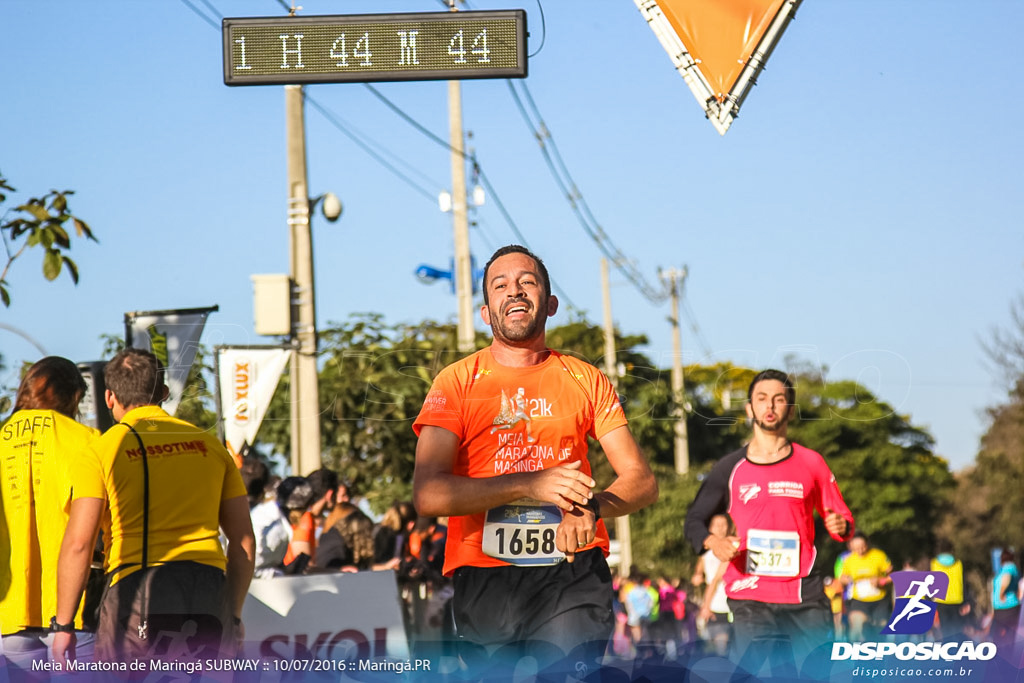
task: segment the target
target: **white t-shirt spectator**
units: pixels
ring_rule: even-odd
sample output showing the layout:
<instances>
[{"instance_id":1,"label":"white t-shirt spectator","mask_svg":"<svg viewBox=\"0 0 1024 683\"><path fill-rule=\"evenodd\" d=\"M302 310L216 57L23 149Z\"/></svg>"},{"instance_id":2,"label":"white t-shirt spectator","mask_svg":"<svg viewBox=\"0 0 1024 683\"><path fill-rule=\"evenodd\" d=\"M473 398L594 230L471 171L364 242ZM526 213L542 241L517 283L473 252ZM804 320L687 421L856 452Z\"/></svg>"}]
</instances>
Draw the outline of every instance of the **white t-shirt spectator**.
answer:
<instances>
[{"instance_id":1,"label":"white t-shirt spectator","mask_svg":"<svg viewBox=\"0 0 1024 683\"><path fill-rule=\"evenodd\" d=\"M250 511L255 538L255 577L264 578L278 575L292 537L292 528L282 513L276 501L272 500L255 505Z\"/></svg>"}]
</instances>

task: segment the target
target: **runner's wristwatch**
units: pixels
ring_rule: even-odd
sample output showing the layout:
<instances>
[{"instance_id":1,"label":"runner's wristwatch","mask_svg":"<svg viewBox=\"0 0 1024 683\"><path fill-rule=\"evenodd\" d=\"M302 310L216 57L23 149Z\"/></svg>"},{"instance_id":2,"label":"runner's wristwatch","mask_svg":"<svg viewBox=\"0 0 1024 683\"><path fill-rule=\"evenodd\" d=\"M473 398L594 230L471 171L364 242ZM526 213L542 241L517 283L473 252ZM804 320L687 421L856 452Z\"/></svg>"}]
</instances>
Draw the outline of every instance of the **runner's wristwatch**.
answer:
<instances>
[{"instance_id":1,"label":"runner's wristwatch","mask_svg":"<svg viewBox=\"0 0 1024 683\"><path fill-rule=\"evenodd\" d=\"M56 616L51 617L49 628L52 633L72 633L75 631L75 627L73 623L63 624L58 623Z\"/></svg>"}]
</instances>

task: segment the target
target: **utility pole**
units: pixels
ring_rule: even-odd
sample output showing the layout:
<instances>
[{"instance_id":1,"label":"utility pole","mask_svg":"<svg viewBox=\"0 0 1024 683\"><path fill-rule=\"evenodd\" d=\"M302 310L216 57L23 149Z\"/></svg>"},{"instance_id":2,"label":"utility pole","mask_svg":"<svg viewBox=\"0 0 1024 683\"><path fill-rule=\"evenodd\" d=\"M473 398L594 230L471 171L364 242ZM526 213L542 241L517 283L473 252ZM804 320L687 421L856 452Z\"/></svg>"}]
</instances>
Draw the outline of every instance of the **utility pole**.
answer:
<instances>
[{"instance_id":1,"label":"utility pole","mask_svg":"<svg viewBox=\"0 0 1024 683\"><path fill-rule=\"evenodd\" d=\"M618 370L616 360L616 350L611 306L609 268L607 258L601 258L601 278L603 298L605 357L605 373L618 392ZM615 518L615 525L616 537L619 542L619 564L620 572L628 572L632 565L631 538L630 518L626 515Z\"/></svg>"},{"instance_id":2,"label":"utility pole","mask_svg":"<svg viewBox=\"0 0 1024 683\"><path fill-rule=\"evenodd\" d=\"M454 270L453 274L457 303L457 349L463 353L473 351L475 347L475 333L473 321L472 284L472 270L469 234L466 183L466 165L464 148L460 80L449 80L448 87L450 138L452 177L452 205L454 240ZM450 11L456 12L455 0L448 0Z\"/></svg>"},{"instance_id":3,"label":"utility pole","mask_svg":"<svg viewBox=\"0 0 1024 683\"><path fill-rule=\"evenodd\" d=\"M304 476L321 467L320 432L318 394L316 317L309 193L308 193L304 120L304 93L301 85L285 85L286 140L288 180L288 211L290 262L290 274L292 281L292 323L291 338L293 349L290 371L291 393L291 464L293 474Z\"/></svg>"},{"instance_id":4,"label":"utility pole","mask_svg":"<svg viewBox=\"0 0 1024 683\"><path fill-rule=\"evenodd\" d=\"M673 363L671 375L672 392L677 407L675 411L677 419L674 430L674 448L676 473L684 474L689 470L689 462L688 437L686 419L683 366L682 361L679 303L681 289L687 275L687 270L685 266L681 269L672 268L665 270L659 270L659 277L669 286L671 298L671 312L669 320L672 326L673 352Z\"/></svg>"}]
</instances>

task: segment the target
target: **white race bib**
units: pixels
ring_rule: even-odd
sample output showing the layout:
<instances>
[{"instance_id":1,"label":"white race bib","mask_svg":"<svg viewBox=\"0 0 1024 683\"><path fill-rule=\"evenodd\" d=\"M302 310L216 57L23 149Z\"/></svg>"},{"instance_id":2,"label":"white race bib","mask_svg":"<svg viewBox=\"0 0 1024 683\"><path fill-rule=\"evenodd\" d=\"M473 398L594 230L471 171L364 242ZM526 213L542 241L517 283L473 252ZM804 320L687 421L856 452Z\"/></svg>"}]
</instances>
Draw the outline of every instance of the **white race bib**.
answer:
<instances>
[{"instance_id":1,"label":"white race bib","mask_svg":"<svg viewBox=\"0 0 1024 683\"><path fill-rule=\"evenodd\" d=\"M870 601L878 598L883 593L874 583L871 579L862 579L854 582L852 593L852 598L858 600L866 600Z\"/></svg>"},{"instance_id":2,"label":"white race bib","mask_svg":"<svg viewBox=\"0 0 1024 683\"><path fill-rule=\"evenodd\" d=\"M514 503L494 508L487 512L483 529L482 549L485 554L518 566L556 565L565 559L564 553L556 549L556 531L562 519L562 512L558 506L525 499Z\"/></svg>"},{"instance_id":3,"label":"white race bib","mask_svg":"<svg viewBox=\"0 0 1024 683\"><path fill-rule=\"evenodd\" d=\"M763 576L794 577L798 576L800 571L800 541L798 533L793 532L750 529L747 536L747 574Z\"/></svg>"}]
</instances>

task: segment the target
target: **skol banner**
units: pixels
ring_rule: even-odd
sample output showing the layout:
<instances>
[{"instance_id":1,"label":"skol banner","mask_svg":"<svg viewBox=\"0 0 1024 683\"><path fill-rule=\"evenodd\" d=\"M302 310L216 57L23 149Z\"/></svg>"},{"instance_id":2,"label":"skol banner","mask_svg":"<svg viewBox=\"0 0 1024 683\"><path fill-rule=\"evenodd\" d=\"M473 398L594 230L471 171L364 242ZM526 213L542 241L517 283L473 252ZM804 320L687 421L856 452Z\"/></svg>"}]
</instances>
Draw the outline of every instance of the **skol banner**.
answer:
<instances>
[{"instance_id":1,"label":"skol banner","mask_svg":"<svg viewBox=\"0 0 1024 683\"><path fill-rule=\"evenodd\" d=\"M318 679L312 668L294 668L296 661L311 660L323 667L323 680L340 680L350 674L358 680L385 680L372 672L383 672L397 682L404 679L393 674L415 671L408 661L409 651L395 576L392 571L363 571L355 573L334 573L252 580L241 617L245 625L245 656L264 660L273 672L297 672L295 680ZM413 666L426 673L431 671L413 659Z\"/></svg>"},{"instance_id":2,"label":"skol banner","mask_svg":"<svg viewBox=\"0 0 1024 683\"><path fill-rule=\"evenodd\" d=\"M166 382L169 389L169 397L162 405L169 414L174 415L181 400L185 394L187 378L197 352L199 340L209 314L218 310L218 305L206 308L185 309L124 313L126 347L152 351L166 368Z\"/></svg>"},{"instance_id":3,"label":"skol banner","mask_svg":"<svg viewBox=\"0 0 1024 683\"><path fill-rule=\"evenodd\" d=\"M637 6L712 123L722 136L727 131L747 94L802 0L634 0Z\"/></svg>"},{"instance_id":4,"label":"skol banner","mask_svg":"<svg viewBox=\"0 0 1024 683\"><path fill-rule=\"evenodd\" d=\"M224 427L224 440L227 447L236 458L242 455L244 447L253 443L284 369L292 355L290 348L270 347L219 346L215 348L219 391L219 404Z\"/></svg>"}]
</instances>

